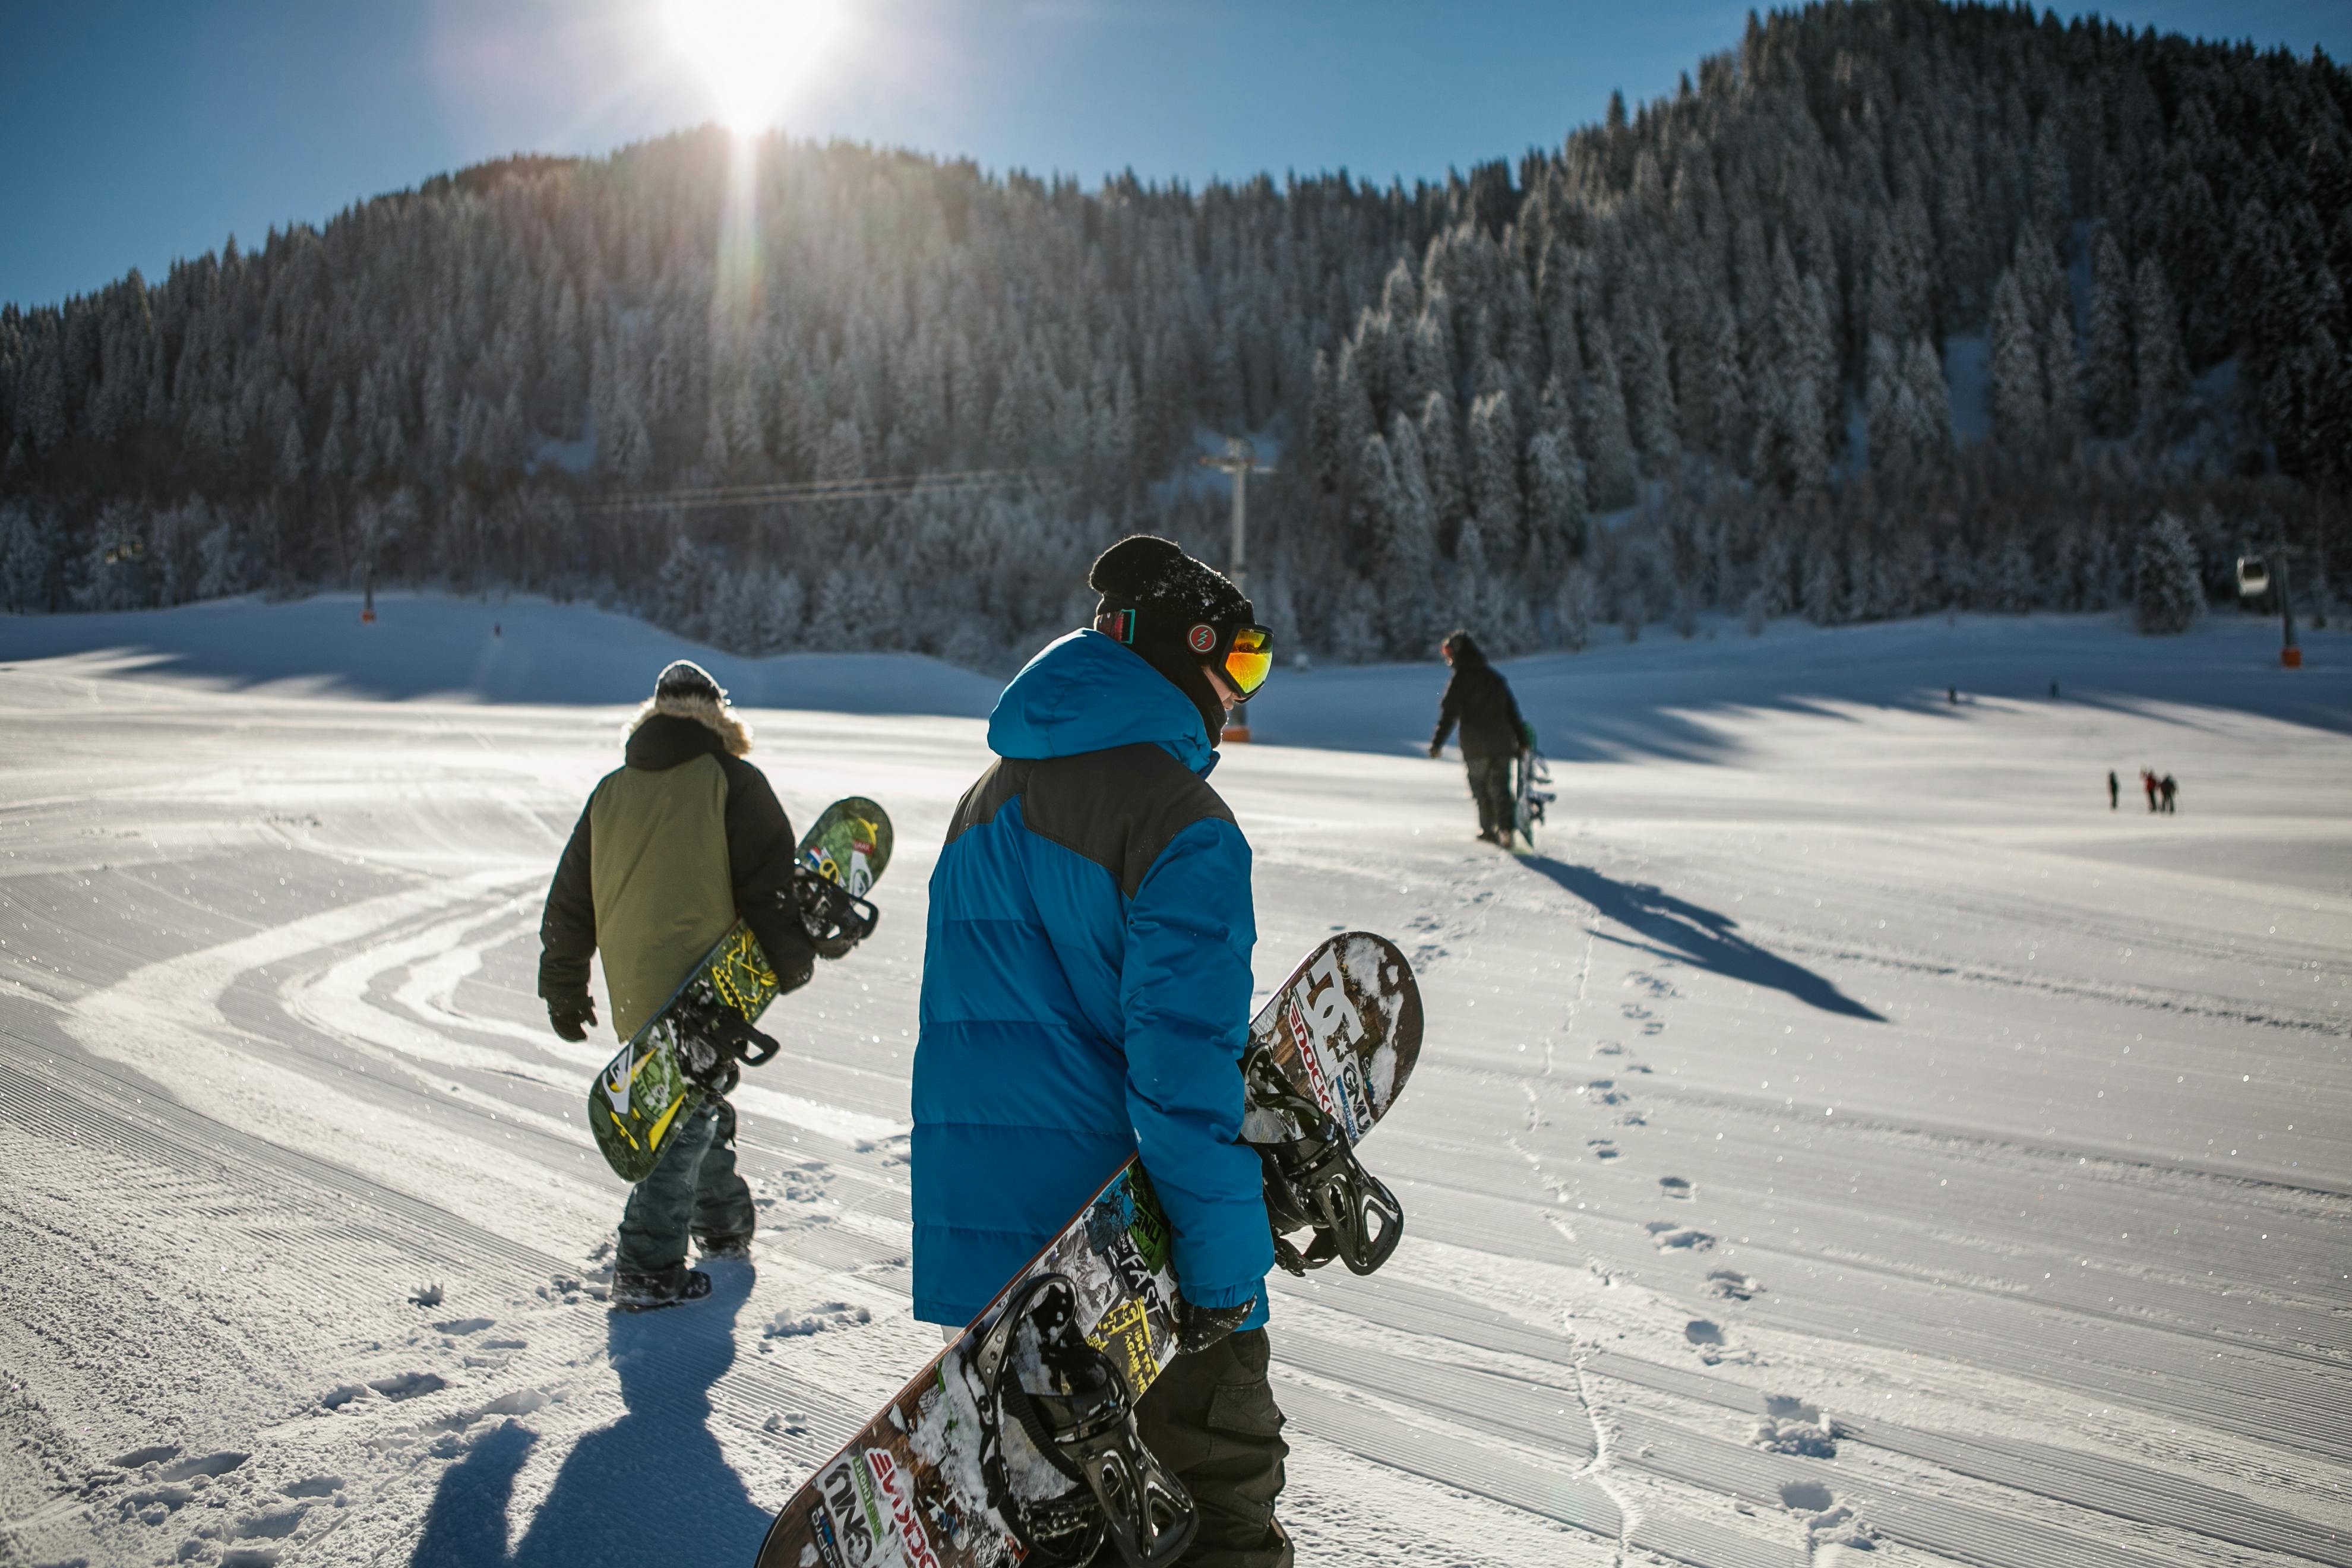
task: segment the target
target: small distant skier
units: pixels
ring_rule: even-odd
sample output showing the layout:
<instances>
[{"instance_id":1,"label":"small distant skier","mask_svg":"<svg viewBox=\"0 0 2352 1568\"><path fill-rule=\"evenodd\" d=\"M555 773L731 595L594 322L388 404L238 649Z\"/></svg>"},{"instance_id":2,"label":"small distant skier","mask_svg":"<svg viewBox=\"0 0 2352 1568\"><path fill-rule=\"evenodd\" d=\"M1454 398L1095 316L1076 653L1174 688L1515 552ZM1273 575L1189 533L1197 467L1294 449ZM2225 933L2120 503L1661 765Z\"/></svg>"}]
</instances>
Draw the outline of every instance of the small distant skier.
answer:
<instances>
[{"instance_id":1,"label":"small distant skier","mask_svg":"<svg viewBox=\"0 0 2352 1568\"><path fill-rule=\"evenodd\" d=\"M590 957L601 951L617 1036L625 1042L650 1019L739 917L748 922L786 993L808 983L817 954L790 896L797 849L793 826L761 771L743 760L753 739L710 674L689 660L666 666L629 728L624 764L596 784L563 852L546 900L539 986L555 1033L576 1043L597 1020L588 988ZM669 1135L668 1147L653 1173L632 1189L620 1226L610 1304L627 1311L656 1309L709 1295L709 1277L685 1266L689 1233L706 1258L748 1258L756 1209L735 1164L736 1112L721 1092L713 1094Z\"/></svg>"},{"instance_id":2,"label":"small distant skier","mask_svg":"<svg viewBox=\"0 0 2352 1568\"><path fill-rule=\"evenodd\" d=\"M2159 787L2157 776L2153 770L2144 767L2140 773L2142 784L2147 798L2149 813L2154 814L2159 810L2158 795Z\"/></svg>"},{"instance_id":3,"label":"small distant skier","mask_svg":"<svg viewBox=\"0 0 2352 1568\"><path fill-rule=\"evenodd\" d=\"M1135 535L1104 552L1088 575L1100 599L1093 626L1052 642L1003 690L988 724L994 761L958 804L932 876L912 1095L914 1317L955 1330L976 1316L1122 1163L1139 1152L1173 1227L1180 1353L1137 1405L1140 1438L1192 1493L1201 1521L1184 1563L1287 1568L1292 1547L1275 1516L1287 1450L1269 1380L1265 1277L1274 1260L1259 1157L1239 1140L1255 937L1250 849L1230 810L1205 781L1231 705L1256 690L1271 670L1271 639L1234 584L1167 540Z\"/></svg>"},{"instance_id":4,"label":"small distant skier","mask_svg":"<svg viewBox=\"0 0 2352 1568\"><path fill-rule=\"evenodd\" d=\"M2117 809L2119 805L2119 783L2117 775L2113 770L2109 770L2106 780L2110 799L2111 811Z\"/></svg>"},{"instance_id":5,"label":"small distant skier","mask_svg":"<svg viewBox=\"0 0 2352 1568\"><path fill-rule=\"evenodd\" d=\"M2158 782L2158 788L2161 799L2161 809L2164 814L2175 814L2178 785L2173 776L2167 772Z\"/></svg>"},{"instance_id":6,"label":"small distant skier","mask_svg":"<svg viewBox=\"0 0 2352 1568\"><path fill-rule=\"evenodd\" d=\"M1453 672L1443 696L1437 725L1429 746L1429 756L1439 758L1448 736L1459 722L1461 753L1479 817L1479 839L1507 847L1516 824L1512 767L1523 746L1531 744L1532 730L1522 718L1507 680L1492 668L1468 631L1456 629L1443 641L1440 651Z\"/></svg>"},{"instance_id":7,"label":"small distant skier","mask_svg":"<svg viewBox=\"0 0 2352 1568\"><path fill-rule=\"evenodd\" d=\"M1958 705L1958 700L1956 686L1948 686L1948 702L1951 705Z\"/></svg>"}]
</instances>

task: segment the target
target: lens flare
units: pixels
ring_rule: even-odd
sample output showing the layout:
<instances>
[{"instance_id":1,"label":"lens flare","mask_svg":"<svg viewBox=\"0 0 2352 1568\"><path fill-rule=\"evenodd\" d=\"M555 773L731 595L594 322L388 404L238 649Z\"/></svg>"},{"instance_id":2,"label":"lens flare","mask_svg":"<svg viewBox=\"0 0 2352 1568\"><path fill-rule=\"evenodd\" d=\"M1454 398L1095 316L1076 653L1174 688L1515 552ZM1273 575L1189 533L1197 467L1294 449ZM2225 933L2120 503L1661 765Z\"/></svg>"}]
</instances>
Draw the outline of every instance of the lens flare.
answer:
<instances>
[{"instance_id":1,"label":"lens flare","mask_svg":"<svg viewBox=\"0 0 2352 1568\"><path fill-rule=\"evenodd\" d=\"M837 28L839 12L830 0L671 0L667 14L673 44L704 79L719 121L740 134L766 129L799 78L820 58Z\"/></svg>"}]
</instances>

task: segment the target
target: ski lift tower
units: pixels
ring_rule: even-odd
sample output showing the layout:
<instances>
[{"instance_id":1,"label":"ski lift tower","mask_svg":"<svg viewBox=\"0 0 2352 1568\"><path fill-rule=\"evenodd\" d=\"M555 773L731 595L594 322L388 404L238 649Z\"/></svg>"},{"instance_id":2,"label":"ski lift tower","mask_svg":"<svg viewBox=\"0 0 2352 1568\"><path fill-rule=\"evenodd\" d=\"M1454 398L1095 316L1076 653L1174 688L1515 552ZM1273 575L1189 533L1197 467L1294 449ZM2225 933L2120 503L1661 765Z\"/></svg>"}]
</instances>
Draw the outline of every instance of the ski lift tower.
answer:
<instances>
[{"instance_id":1,"label":"ski lift tower","mask_svg":"<svg viewBox=\"0 0 2352 1568\"><path fill-rule=\"evenodd\" d=\"M2237 587L2242 599L2257 598L2267 590L2275 589L2282 615L2283 641L2280 658L2284 668L2300 668L2302 663L2301 649L2298 646L2289 588L2287 552L2283 537L2276 550L2274 571L2259 556L2240 556L2236 563Z\"/></svg>"},{"instance_id":2,"label":"ski lift tower","mask_svg":"<svg viewBox=\"0 0 2352 1568\"><path fill-rule=\"evenodd\" d=\"M1250 443L1242 437L1228 437L1223 456L1202 456L1197 460L1203 467L1223 470L1230 476L1232 489L1231 544L1228 575L1237 590L1247 597L1245 542L1247 477L1252 473L1273 473L1273 467L1257 462ZM1235 703L1223 732L1223 741L1247 742L1250 739L1246 700Z\"/></svg>"}]
</instances>

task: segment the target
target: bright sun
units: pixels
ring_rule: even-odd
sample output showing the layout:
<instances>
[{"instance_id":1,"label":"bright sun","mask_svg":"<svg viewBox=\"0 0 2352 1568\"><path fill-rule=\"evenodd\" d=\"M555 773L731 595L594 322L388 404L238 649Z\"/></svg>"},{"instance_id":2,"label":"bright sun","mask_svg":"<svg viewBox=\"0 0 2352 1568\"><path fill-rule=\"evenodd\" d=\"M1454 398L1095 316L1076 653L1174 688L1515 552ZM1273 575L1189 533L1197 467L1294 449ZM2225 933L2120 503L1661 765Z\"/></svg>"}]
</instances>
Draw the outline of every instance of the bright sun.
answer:
<instances>
[{"instance_id":1,"label":"bright sun","mask_svg":"<svg viewBox=\"0 0 2352 1568\"><path fill-rule=\"evenodd\" d=\"M824 49L835 30L838 16L831 0L670 0L668 16L673 42L704 77L721 121L740 134L766 129L793 84Z\"/></svg>"}]
</instances>

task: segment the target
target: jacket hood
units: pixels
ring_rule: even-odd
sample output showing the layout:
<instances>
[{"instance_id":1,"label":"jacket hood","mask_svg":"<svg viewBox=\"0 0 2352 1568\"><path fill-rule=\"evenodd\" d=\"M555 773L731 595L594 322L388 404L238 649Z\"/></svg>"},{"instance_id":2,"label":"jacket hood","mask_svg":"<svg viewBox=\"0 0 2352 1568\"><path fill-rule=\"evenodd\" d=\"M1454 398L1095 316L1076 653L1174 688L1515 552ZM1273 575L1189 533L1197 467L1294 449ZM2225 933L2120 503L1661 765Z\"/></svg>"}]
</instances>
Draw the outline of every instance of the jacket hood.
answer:
<instances>
[{"instance_id":1,"label":"jacket hood","mask_svg":"<svg viewBox=\"0 0 2352 1568\"><path fill-rule=\"evenodd\" d=\"M661 717L682 719L702 726L717 738L726 753L739 757L746 755L752 747L752 733L722 695L717 698L697 693L675 692L658 694L642 703L629 722L626 732L632 740L653 718Z\"/></svg>"},{"instance_id":2,"label":"jacket hood","mask_svg":"<svg viewBox=\"0 0 2352 1568\"><path fill-rule=\"evenodd\" d=\"M642 714L631 729L625 751L625 765L642 770L665 771L703 755L726 755L730 750L723 736L704 723L681 715L658 711Z\"/></svg>"},{"instance_id":3,"label":"jacket hood","mask_svg":"<svg viewBox=\"0 0 2352 1568\"><path fill-rule=\"evenodd\" d=\"M1087 628L1064 636L1040 651L1006 688L990 716L988 741L992 752L1006 758L1033 760L1077 755L1146 742L1159 744L1192 772L1204 774L1214 763L1215 752L1194 702L1141 658L1101 633Z\"/></svg>"}]
</instances>

